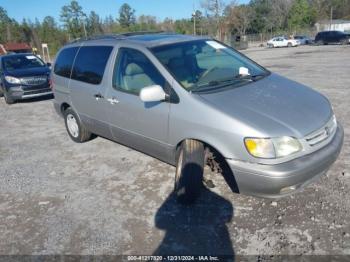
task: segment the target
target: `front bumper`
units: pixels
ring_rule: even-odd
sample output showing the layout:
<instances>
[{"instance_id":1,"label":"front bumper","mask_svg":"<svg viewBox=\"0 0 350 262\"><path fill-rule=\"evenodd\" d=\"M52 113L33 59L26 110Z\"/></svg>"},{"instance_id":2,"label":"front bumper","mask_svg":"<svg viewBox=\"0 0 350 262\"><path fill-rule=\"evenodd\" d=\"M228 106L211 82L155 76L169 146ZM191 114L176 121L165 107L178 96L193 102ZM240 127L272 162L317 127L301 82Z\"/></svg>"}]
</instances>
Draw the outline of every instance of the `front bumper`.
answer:
<instances>
[{"instance_id":1,"label":"front bumper","mask_svg":"<svg viewBox=\"0 0 350 262\"><path fill-rule=\"evenodd\" d=\"M45 96L52 95L53 93L51 89L47 86L43 87L41 87L28 89L12 88L9 89L7 93L8 93L8 96L15 100L21 100L28 99Z\"/></svg>"},{"instance_id":2,"label":"front bumper","mask_svg":"<svg viewBox=\"0 0 350 262\"><path fill-rule=\"evenodd\" d=\"M235 177L240 192L244 194L270 198L278 198L289 195L298 191L305 187L318 178L326 173L330 167L336 160L340 153L343 144L344 134L343 127L339 124L337 131L332 141L327 145L321 149L311 154L300 157L291 161L275 165L266 165L250 163L234 160L227 160L228 163Z\"/></svg>"}]
</instances>

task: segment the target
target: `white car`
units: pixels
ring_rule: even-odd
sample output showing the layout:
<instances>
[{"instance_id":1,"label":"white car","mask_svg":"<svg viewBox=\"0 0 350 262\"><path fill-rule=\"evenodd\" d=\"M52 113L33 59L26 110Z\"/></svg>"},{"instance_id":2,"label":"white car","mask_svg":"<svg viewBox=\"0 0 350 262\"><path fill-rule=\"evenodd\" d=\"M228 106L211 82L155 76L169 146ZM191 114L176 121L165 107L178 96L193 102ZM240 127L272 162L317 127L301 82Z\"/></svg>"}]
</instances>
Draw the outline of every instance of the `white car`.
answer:
<instances>
[{"instance_id":1,"label":"white car","mask_svg":"<svg viewBox=\"0 0 350 262\"><path fill-rule=\"evenodd\" d=\"M275 37L273 38L267 42L267 46L272 48L277 47L295 47L300 45L300 42L298 40L292 39L288 39L285 37Z\"/></svg>"}]
</instances>

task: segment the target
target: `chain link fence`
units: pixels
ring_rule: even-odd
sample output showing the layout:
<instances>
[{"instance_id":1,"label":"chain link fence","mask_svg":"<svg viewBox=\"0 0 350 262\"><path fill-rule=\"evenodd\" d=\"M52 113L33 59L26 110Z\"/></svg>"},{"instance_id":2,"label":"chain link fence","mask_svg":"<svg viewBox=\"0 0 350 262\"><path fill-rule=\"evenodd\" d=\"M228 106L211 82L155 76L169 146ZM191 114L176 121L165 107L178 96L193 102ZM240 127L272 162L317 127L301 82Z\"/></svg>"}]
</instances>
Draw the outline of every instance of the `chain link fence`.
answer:
<instances>
[{"instance_id":1,"label":"chain link fence","mask_svg":"<svg viewBox=\"0 0 350 262\"><path fill-rule=\"evenodd\" d=\"M295 31L294 32L288 31L267 32L263 33L255 34L249 34L245 36L244 37L248 43L248 47L253 47L266 46L267 41L268 41L272 38L278 36L285 36L289 38L290 38L297 35L304 35L313 38L315 37L317 33L317 29L311 28L313 29L307 29Z\"/></svg>"}]
</instances>

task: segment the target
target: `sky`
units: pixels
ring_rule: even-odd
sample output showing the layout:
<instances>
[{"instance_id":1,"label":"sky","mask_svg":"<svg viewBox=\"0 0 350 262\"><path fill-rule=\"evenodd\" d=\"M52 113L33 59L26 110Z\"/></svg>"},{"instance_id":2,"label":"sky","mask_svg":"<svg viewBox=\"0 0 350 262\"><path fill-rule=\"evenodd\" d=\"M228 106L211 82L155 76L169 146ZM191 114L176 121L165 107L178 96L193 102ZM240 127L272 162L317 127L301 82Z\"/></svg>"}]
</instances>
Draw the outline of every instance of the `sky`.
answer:
<instances>
[{"instance_id":1,"label":"sky","mask_svg":"<svg viewBox=\"0 0 350 262\"><path fill-rule=\"evenodd\" d=\"M83 12L88 13L94 11L99 14L101 18L111 15L116 19L119 8L123 3L128 3L132 8L136 10L136 14L137 16L142 14L156 16L157 18L162 20L166 17L170 17L174 19L190 17L193 10L193 5L195 5L196 9L200 9L201 0L97 0L78 0L79 4L83 7ZM55 17L58 21L60 12L62 6L70 3L70 0L0 0L0 6L6 9L10 17L15 19L20 22L25 18L34 21L35 17L41 21L44 17L49 15ZM239 3L245 3L250 2L247 0L240 0ZM230 3L230 0L224 0L225 3Z\"/></svg>"}]
</instances>

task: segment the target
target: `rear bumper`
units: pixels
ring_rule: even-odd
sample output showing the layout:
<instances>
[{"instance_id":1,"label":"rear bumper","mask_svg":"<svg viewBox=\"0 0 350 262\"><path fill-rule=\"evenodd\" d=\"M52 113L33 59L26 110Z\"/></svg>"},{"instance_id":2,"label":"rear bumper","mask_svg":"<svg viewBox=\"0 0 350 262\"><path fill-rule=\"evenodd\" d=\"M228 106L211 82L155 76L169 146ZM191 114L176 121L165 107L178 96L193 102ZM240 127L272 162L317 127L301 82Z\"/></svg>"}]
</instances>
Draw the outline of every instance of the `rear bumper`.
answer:
<instances>
[{"instance_id":1,"label":"rear bumper","mask_svg":"<svg viewBox=\"0 0 350 262\"><path fill-rule=\"evenodd\" d=\"M59 104L55 101L54 100L53 105L55 110L58 115L62 117L63 115Z\"/></svg>"},{"instance_id":2,"label":"rear bumper","mask_svg":"<svg viewBox=\"0 0 350 262\"><path fill-rule=\"evenodd\" d=\"M227 160L228 163L235 177L240 192L244 194L270 198L278 198L292 194L302 189L321 176L325 174L338 157L342 147L344 136L344 132L342 126L339 124L336 134L332 141L325 147L313 153L282 164L272 165L266 165L247 163L235 160Z\"/></svg>"}]
</instances>

